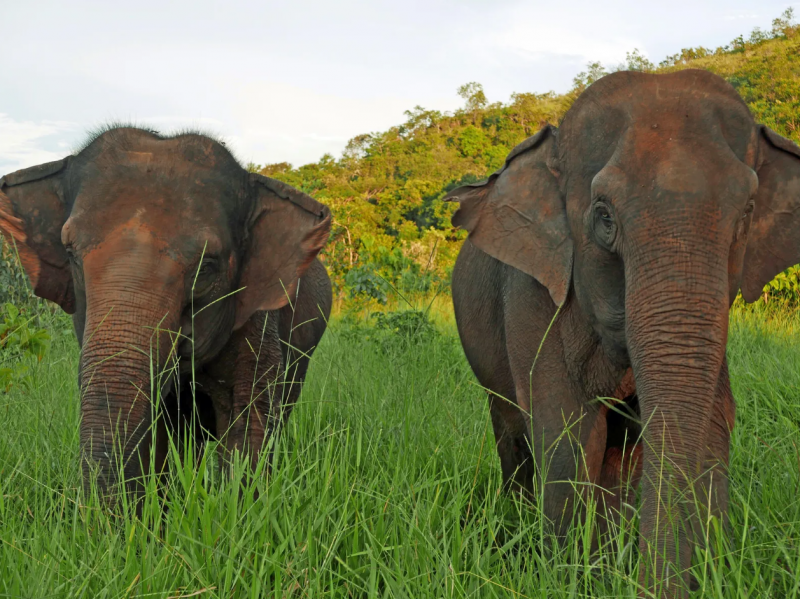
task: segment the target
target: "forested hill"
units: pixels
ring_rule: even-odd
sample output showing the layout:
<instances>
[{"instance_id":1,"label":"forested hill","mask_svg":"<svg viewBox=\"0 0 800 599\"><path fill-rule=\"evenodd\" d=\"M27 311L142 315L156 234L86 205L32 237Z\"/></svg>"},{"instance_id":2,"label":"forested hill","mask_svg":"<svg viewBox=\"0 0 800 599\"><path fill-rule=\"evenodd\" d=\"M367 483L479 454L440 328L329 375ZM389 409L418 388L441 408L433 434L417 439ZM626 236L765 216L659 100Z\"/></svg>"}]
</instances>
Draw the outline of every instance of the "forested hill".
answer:
<instances>
[{"instance_id":1,"label":"forested hill","mask_svg":"<svg viewBox=\"0 0 800 599\"><path fill-rule=\"evenodd\" d=\"M464 232L452 230L449 220L454 206L440 201L446 192L463 183L481 180L500 166L509 150L548 122L556 125L581 91L607 72L623 69L662 73L687 68L704 68L722 76L734 85L758 120L783 135L800 142L800 31L790 10L774 21L772 31L754 30L748 39L741 36L725 47L685 49L655 66L635 50L627 55L627 62L610 70L595 62L575 78L573 87L567 94L523 92L513 94L508 103L489 103L479 83L469 83L458 89L465 105L453 115L417 107L406 112L407 121L384 132L359 135L351 140L339 159L326 155L319 162L295 168L285 163L262 166L250 165L252 169L292 184L330 206L335 217L332 235L323 257L339 290L380 300L392 285L402 292L426 292L433 285L447 281Z\"/></svg>"}]
</instances>

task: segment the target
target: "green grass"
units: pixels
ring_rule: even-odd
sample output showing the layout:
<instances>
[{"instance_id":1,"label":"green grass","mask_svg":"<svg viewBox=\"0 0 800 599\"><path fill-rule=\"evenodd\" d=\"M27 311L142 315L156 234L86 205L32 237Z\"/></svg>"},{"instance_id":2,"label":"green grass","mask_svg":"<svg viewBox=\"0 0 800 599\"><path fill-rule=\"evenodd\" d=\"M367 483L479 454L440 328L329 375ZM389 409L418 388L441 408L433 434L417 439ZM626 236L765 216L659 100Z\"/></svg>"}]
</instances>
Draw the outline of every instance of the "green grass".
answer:
<instances>
[{"instance_id":1,"label":"green grass","mask_svg":"<svg viewBox=\"0 0 800 599\"><path fill-rule=\"evenodd\" d=\"M409 344L335 321L316 353L304 394L280 440L273 471L241 486L218 476L210 449L197 469L192 463L176 467L161 499L152 480L142 520L135 519L125 505L110 511L81 490L78 454L77 344L61 336L36 372L33 389L16 388L0 398L0 596L25 597L440 597L636 597L636 549L628 529L616 543L616 551L590 555L582 547L579 528L563 547L550 547L537 510L499 492L501 481L485 396L474 384L450 319L440 322L440 333ZM732 317L729 357L737 408L737 424L732 438L731 533L726 544L727 564L698 567L703 597L796 597L800 592L800 317L775 315L768 320L753 311L737 310ZM242 467L234 466L234 480L242 476Z\"/></svg>"}]
</instances>

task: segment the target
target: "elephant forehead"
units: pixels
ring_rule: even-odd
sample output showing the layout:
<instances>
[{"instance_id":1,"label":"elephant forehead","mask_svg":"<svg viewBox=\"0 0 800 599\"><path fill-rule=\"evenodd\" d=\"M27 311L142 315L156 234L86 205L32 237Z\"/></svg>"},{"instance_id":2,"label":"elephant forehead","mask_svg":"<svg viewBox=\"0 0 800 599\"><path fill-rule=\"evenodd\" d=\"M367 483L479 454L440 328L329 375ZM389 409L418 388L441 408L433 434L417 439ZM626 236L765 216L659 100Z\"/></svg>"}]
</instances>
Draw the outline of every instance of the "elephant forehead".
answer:
<instances>
[{"instance_id":1,"label":"elephant forehead","mask_svg":"<svg viewBox=\"0 0 800 599\"><path fill-rule=\"evenodd\" d=\"M149 222L153 230L171 230L177 233L182 228L197 230L204 228L212 228L227 221L227 214L236 204L235 191L223 182L217 181L201 171L195 171L190 177L175 177L169 172L141 172L127 168L120 172L103 174L97 177L89 177L82 184L73 202L71 218L80 223L75 225L78 230L85 229L100 232L108 232L112 226L118 226L136 215L144 222Z\"/></svg>"},{"instance_id":2,"label":"elephant forehead","mask_svg":"<svg viewBox=\"0 0 800 599\"><path fill-rule=\"evenodd\" d=\"M200 160L192 160L159 147L159 151L125 150L102 155L82 165L76 180L71 186L79 193L80 201L95 208L101 208L111 202L124 202L145 204L162 203L179 205L183 210L209 211L226 205L235 206L246 188L246 177L243 172L218 167Z\"/></svg>"},{"instance_id":3,"label":"elephant forehead","mask_svg":"<svg viewBox=\"0 0 800 599\"><path fill-rule=\"evenodd\" d=\"M62 243L73 246L80 251L91 251L97 248L114 246L115 241L136 245L147 245L160 252L169 254L174 260L181 262L192 262L202 255L209 255L221 252L230 239L225 216L212 210L207 212L183 210L174 205L159 202L145 203L112 202L99 210L75 210L62 228Z\"/></svg>"},{"instance_id":4,"label":"elephant forehead","mask_svg":"<svg viewBox=\"0 0 800 599\"><path fill-rule=\"evenodd\" d=\"M140 214L136 214L131 219L114 227L110 234L85 252L83 259L87 281L97 275L105 279L118 275L128 280L140 278L151 278L174 283L182 280L183 269L170 247L168 240L162 238L143 222Z\"/></svg>"},{"instance_id":5,"label":"elephant forehead","mask_svg":"<svg viewBox=\"0 0 800 599\"><path fill-rule=\"evenodd\" d=\"M592 177L609 161L620 157L620 146L624 146L625 162L667 160L671 145L680 144L686 148L733 154L739 160L752 167L755 124L746 106L729 85L719 78L700 73L680 75L638 75L628 74L606 77L586 90L568 112L559 130L561 150L573 170L577 169Z\"/></svg>"},{"instance_id":6,"label":"elephant forehead","mask_svg":"<svg viewBox=\"0 0 800 599\"><path fill-rule=\"evenodd\" d=\"M654 181L654 186L660 190L678 193L687 193L703 191L701 188L706 186L707 179L714 173L709 173L707 168L681 144L669 144L660 161L655 164Z\"/></svg>"},{"instance_id":7,"label":"elephant forehead","mask_svg":"<svg viewBox=\"0 0 800 599\"><path fill-rule=\"evenodd\" d=\"M122 245L133 247L137 246L148 247L158 251L168 248L168 241L153 228L151 224L144 218L146 209L140 208L135 211L132 217L112 228L103 242L99 243L97 247Z\"/></svg>"}]
</instances>

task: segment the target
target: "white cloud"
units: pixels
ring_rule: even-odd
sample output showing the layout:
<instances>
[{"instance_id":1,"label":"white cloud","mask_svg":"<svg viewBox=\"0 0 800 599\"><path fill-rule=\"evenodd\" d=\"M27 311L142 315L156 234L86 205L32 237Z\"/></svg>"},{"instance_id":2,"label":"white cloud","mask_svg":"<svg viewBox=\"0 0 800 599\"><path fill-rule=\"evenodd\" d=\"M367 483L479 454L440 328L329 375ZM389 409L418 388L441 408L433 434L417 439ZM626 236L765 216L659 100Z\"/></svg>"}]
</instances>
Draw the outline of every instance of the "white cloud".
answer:
<instances>
[{"instance_id":1,"label":"white cloud","mask_svg":"<svg viewBox=\"0 0 800 599\"><path fill-rule=\"evenodd\" d=\"M736 12L738 13L727 14L722 18L727 21L746 20L753 20L758 19L762 16L756 13L742 12Z\"/></svg>"},{"instance_id":2,"label":"white cloud","mask_svg":"<svg viewBox=\"0 0 800 599\"><path fill-rule=\"evenodd\" d=\"M67 154L79 142L88 126L116 119L131 120L165 131L192 125L222 135L242 161L307 163L327 152L339 156L347 140L358 134L383 130L404 121L403 111L417 106L448 111L462 104L454 90L470 80L482 83L491 101L506 99L513 92L567 91L574 76L593 60L615 67L635 48L655 62L684 48L723 45L757 25L765 30L786 7L787 0L656 0L615 0L600 4L593 0L550 3L526 0L409 0L404 3L381 0L273 2L194 0L142 0L134 4L77 0L70 3L10 2L4 9L4 44L15 52L0 52L4 91L0 121L0 174Z\"/></svg>"},{"instance_id":3,"label":"white cloud","mask_svg":"<svg viewBox=\"0 0 800 599\"><path fill-rule=\"evenodd\" d=\"M46 162L62 158L69 152L55 149L60 147L64 148L71 147L70 143L64 139L73 137L68 133L76 131L77 125L72 122L43 120L38 122L30 121L18 121L5 114L0 112L0 175Z\"/></svg>"},{"instance_id":4,"label":"white cloud","mask_svg":"<svg viewBox=\"0 0 800 599\"><path fill-rule=\"evenodd\" d=\"M615 14L609 11L599 13L579 4L573 7L574 11L569 19L564 19L562 9L525 3L510 7L499 21L494 33L478 41L485 44L488 38L489 45L510 50L530 60L538 61L557 56L565 58L569 57L582 62L599 61L609 65L624 61L627 52L638 47L646 56L645 45L638 36L630 35L625 26L620 27Z\"/></svg>"},{"instance_id":5,"label":"white cloud","mask_svg":"<svg viewBox=\"0 0 800 599\"><path fill-rule=\"evenodd\" d=\"M339 155L348 140L359 134L384 130L405 121L404 112L422 102L410 98L398 97L351 98L319 93L284 83L272 82L249 82L241 84L232 95L235 99L231 108L238 135L230 137L234 151L245 161L266 162L286 161L299 165L318 160L325 153ZM441 110L454 109L458 106L457 98L432 98L429 105Z\"/></svg>"},{"instance_id":6,"label":"white cloud","mask_svg":"<svg viewBox=\"0 0 800 599\"><path fill-rule=\"evenodd\" d=\"M624 61L626 54L634 48L642 48L644 44L634 39L618 37L598 40L590 40L579 32L558 28L546 29L544 34L532 35L528 26L523 23L515 23L506 30L495 36L493 40L496 45L514 51L530 60L541 60L557 55L574 57L582 62L590 62L599 61L605 64L614 64Z\"/></svg>"}]
</instances>

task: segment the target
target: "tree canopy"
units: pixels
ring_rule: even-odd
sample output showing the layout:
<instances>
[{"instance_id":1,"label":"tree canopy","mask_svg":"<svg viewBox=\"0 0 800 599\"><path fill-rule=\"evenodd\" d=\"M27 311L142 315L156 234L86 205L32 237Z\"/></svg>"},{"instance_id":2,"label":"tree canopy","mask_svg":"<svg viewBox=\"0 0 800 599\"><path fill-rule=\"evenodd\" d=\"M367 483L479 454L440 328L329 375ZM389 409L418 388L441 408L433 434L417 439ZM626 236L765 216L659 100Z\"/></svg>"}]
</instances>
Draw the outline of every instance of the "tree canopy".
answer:
<instances>
[{"instance_id":1,"label":"tree canopy","mask_svg":"<svg viewBox=\"0 0 800 599\"><path fill-rule=\"evenodd\" d=\"M417 106L405 112L406 121L386 131L359 135L350 140L339 159L327 153L318 162L298 167L285 163L250 166L255 171L285 181L329 205L335 217L331 238L322 256L340 293L362 294L381 301L392 286L402 293L427 292L438 284L447 284L464 232L453 230L449 218L456 207L440 201L447 192L460 185L482 179L501 166L509 150L548 123L557 124L582 90L607 73L618 70L665 72L689 68L704 68L727 79L745 100L757 120L794 141L800 141L800 31L791 8L773 22L771 31L755 29L747 40L741 35L727 45L713 50L701 47L683 49L656 66L636 49L628 53L624 63L610 68L594 61L575 77L572 89L565 94L524 92L514 93L508 102L489 102L480 83L470 82L457 88L465 106L451 114Z\"/></svg>"}]
</instances>

